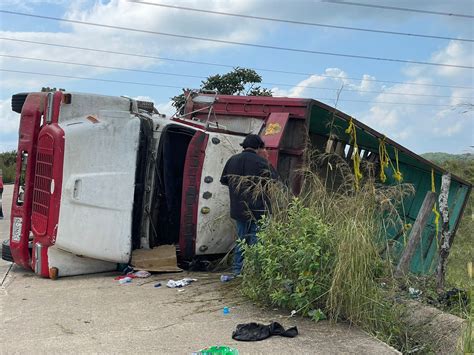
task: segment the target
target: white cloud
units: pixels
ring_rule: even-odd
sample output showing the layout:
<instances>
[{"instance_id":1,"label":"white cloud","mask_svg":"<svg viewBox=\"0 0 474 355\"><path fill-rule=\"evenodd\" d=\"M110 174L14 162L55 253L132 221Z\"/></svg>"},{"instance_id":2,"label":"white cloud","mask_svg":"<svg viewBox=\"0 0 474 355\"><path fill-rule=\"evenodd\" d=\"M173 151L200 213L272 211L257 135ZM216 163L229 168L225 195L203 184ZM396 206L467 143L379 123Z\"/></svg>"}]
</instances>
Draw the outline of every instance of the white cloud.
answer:
<instances>
[{"instance_id":1,"label":"white cloud","mask_svg":"<svg viewBox=\"0 0 474 355\"><path fill-rule=\"evenodd\" d=\"M442 145L446 150L459 151L472 144L473 136L473 112L463 112L462 106L473 102L472 90L457 88L444 88L433 86L412 85L409 83L428 84L442 82L448 85L459 86L472 86L474 79L472 71L463 69L410 65L404 67L403 72L406 77L406 83L392 85L385 88L384 93L377 96L368 111L361 116L362 120L375 128L383 131L388 135L403 142L413 149L419 151L439 150ZM472 65L474 51L472 46L464 43L451 41L445 47L438 50L431 55L431 61L463 65ZM388 105L376 102L405 102L411 104L418 104L421 106L397 105ZM389 95L397 92L408 95Z\"/></svg>"},{"instance_id":2,"label":"white cloud","mask_svg":"<svg viewBox=\"0 0 474 355\"><path fill-rule=\"evenodd\" d=\"M474 59L474 45L471 43L455 41L450 41L448 45L432 55L432 61L438 63L444 63L453 65L472 66ZM468 80L472 86L474 78L474 74L468 72L464 69L451 67L437 67L436 74L443 78L459 79L464 82Z\"/></svg>"},{"instance_id":3,"label":"white cloud","mask_svg":"<svg viewBox=\"0 0 474 355\"><path fill-rule=\"evenodd\" d=\"M215 38L229 41L250 42L256 41L275 25L269 23L204 14L198 16L194 13L138 4L126 1L113 0L108 2L97 2L92 6L85 2L70 2L64 17L69 19L158 32L175 33L194 36ZM68 23L62 23L59 32L22 32L0 31L0 36L14 39L90 48L104 49L110 51L141 54L150 56L185 57L197 51L213 51L229 45L221 43L171 37ZM159 64L159 60L148 58L70 49L4 40L2 44L2 52L8 55L57 60L68 62L139 69L144 69ZM2 57L1 61L2 67L8 69L64 75L93 77L103 74L117 71L112 69L88 67ZM13 92L20 87L24 90L37 90L46 79L40 78L28 81L27 76L15 73L2 73L2 90ZM230 11L243 12L252 7L252 2L233 0L226 2L224 7L220 1L212 1L205 6L210 10L223 9ZM192 1L190 5L199 8L200 2ZM23 4L29 6L37 6L37 1ZM20 2L12 1L11 6L22 6ZM65 78L56 80L66 81L69 79Z\"/></svg>"},{"instance_id":4,"label":"white cloud","mask_svg":"<svg viewBox=\"0 0 474 355\"><path fill-rule=\"evenodd\" d=\"M288 89L282 89L278 87L272 88L273 95L283 97L312 97L317 99L320 98L332 98L336 99L337 95L337 91L341 89L345 84L349 83L347 79L347 74L339 68L327 68L321 75L317 74L312 75L296 84L295 86ZM348 84L355 88L357 85Z\"/></svg>"},{"instance_id":5,"label":"white cloud","mask_svg":"<svg viewBox=\"0 0 474 355\"><path fill-rule=\"evenodd\" d=\"M464 125L461 121L458 121L453 124L448 124L450 125L446 127L442 127L438 126L433 128L433 132L438 136L443 137L443 136L450 137L458 133L462 130Z\"/></svg>"},{"instance_id":6,"label":"white cloud","mask_svg":"<svg viewBox=\"0 0 474 355\"><path fill-rule=\"evenodd\" d=\"M380 90L381 86L373 79L377 79L369 74L364 74L360 80L349 79L348 73L339 68L327 68L320 74L314 74L299 82L293 87L289 89L282 89L276 86L272 90L274 96L299 97L312 97L316 99L322 99L326 101L331 100L334 104L337 99L338 90L341 93L340 98L346 97L350 94L356 94L360 96L364 96L371 95L371 91L375 91Z\"/></svg>"},{"instance_id":7,"label":"white cloud","mask_svg":"<svg viewBox=\"0 0 474 355\"><path fill-rule=\"evenodd\" d=\"M68 3L68 0L2 0L2 5L7 8L13 8L29 12L33 12L34 7L40 5L64 5Z\"/></svg>"},{"instance_id":8,"label":"white cloud","mask_svg":"<svg viewBox=\"0 0 474 355\"><path fill-rule=\"evenodd\" d=\"M373 91L376 87L376 82L373 81L376 79L375 77L368 74L364 74L361 81L359 86L354 86L358 89L367 91L369 90Z\"/></svg>"},{"instance_id":9,"label":"white cloud","mask_svg":"<svg viewBox=\"0 0 474 355\"><path fill-rule=\"evenodd\" d=\"M378 130L385 134L389 131L395 128L399 123L401 117L403 113L389 106L375 105L369 109L367 114L361 118L365 123Z\"/></svg>"},{"instance_id":10,"label":"white cloud","mask_svg":"<svg viewBox=\"0 0 474 355\"><path fill-rule=\"evenodd\" d=\"M11 110L11 98L0 100L0 152L9 151L13 150L17 148L18 136L19 119L20 115L16 113Z\"/></svg>"},{"instance_id":11,"label":"white cloud","mask_svg":"<svg viewBox=\"0 0 474 355\"><path fill-rule=\"evenodd\" d=\"M160 103L155 105L157 109L161 114L165 114L168 117L170 117L176 113L176 108L172 105L173 101L169 101L165 103Z\"/></svg>"}]
</instances>

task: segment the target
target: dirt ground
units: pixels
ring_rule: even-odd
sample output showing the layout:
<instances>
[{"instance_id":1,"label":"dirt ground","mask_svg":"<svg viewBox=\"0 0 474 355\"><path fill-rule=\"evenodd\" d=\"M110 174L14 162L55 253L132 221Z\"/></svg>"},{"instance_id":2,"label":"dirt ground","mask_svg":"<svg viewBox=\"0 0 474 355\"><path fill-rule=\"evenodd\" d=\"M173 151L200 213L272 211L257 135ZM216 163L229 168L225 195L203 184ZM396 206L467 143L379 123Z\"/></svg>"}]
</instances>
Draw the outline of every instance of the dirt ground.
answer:
<instances>
[{"instance_id":1,"label":"dirt ground","mask_svg":"<svg viewBox=\"0 0 474 355\"><path fill-rule=\"evenodd\" d=\"M55 281L39 278L31 272L0 260L0 353L158 353L188 354L208 346L225 345L238 349L240 353L317 354L361 353L370 354L394 354L399 353L357 328L342 324L334 325L326 321L316 323L297 317L289 318L286 312L262 309L241 298L234 284L219 282L219 274L209 273L194 273L156 274L147 279L135 280L130 284L121 285L113 279L119 273L108 273L62 278ZM274 337L258 342L239 342L232 340L231 335L237 324L251 322L269 323L274 320L286 327L297 325L300 334L295 338ZM12 186L6 186L4 197L5 220L0 220L0 240L8 239L9 220ZM184 277L193 277L199 280L183 289L170 289L165 286L168 279L178 279ZM230 308L230 314L222 313L225 306ZM159 282L163 284L158 289L153 286Z\"/></svg>"}]
</instances>

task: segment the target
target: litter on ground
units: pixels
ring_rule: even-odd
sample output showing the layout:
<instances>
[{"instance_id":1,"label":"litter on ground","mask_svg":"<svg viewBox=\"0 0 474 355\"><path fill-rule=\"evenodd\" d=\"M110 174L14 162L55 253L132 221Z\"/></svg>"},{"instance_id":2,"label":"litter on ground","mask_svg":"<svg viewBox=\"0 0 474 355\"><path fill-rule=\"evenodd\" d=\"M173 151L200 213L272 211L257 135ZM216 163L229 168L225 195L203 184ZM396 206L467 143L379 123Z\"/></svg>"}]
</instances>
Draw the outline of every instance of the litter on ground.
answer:
<instances>
[{"instance_id":1,"label":"litter on ground","mask_svg":"<svg viewBox=\"0 0 474 355\"><path fill-rule=\"evenodd\" d=\"M422 293L422 291L414 288L413 287L409 287L409 293L412 298L418 298Z\"/></svg>"},{"instance_id":2,"label":"litter on ground","mask_svg":"<svg viewBox=\"0 0 474 355\"><path fill-rule=\"evenodd\" d=\"M234 340L243 341L260 341L275 335L292 338L298 336L298 331L296 326L290 328L286 330L281 324L277 322L273 322L268 325L252 322L253 323L238 324L236 330L233 332L232 337Z\"/></svg>"},{"instance_id":3,"label":"litter on ground","mask_svg":"<svg viewBox=\"0 0 474 355\"><path fill-rule=\"evenodd\" d=\"M195 281L197 281L197 279L187 278L183 278L183 279L175 281L176 280L169 280L167 283L167 287L170 288L179 288L184 287Z\"/></svg>"},{"instance_id":4,"label":"litter on ground","mask_svg":"<svg viewBox=\"0 0 474 355\"><path fill-rule=\"evenodd\" d=\"M143 270L140 270L135 272L134 271L133 275L138 278L147 278L151 276L151 273L147 271Z\"/></svg>"},{"instance_id":5,"label":"litter on ground","mask_svg":"<svg viewBox=\"0 0 474 355\"><path fill-rule=\"evenodd\" d=\"M123 277L125 278L121 278L117 281L119 281L119 284L125 284L130 283L132 282L132 278L130 277Z\"/></svg>"},{"instance_id":6,"label":"litter on ground","mask_svg":"<svg viewBox=\"0 0 474 355\"><path fill-rule=\"evenodd\" d=\"M227 282L233 280L235 277L232 275L221 275L220 278L221 282Z\"/></svg>"},{"instance_id":7,"label":"litter on ground","mask_svg":"<svg viewBox=\"0 0 474 355\"><path fill-rule=\"evenodd\" d=\"M214 346L203 349L202 349L197 352L193 352L192 355L238 355L239 353L237 349L232 348L225 346Z\"/></svg>"}]
</instances>

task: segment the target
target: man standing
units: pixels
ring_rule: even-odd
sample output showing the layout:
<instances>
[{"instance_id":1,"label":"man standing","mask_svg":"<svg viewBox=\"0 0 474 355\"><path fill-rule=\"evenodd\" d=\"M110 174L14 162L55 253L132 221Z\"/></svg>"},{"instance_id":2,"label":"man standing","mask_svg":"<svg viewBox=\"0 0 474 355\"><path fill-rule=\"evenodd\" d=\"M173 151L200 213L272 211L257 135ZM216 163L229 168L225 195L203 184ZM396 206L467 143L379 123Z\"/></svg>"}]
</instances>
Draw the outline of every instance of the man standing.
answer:
<instances>
[{"instance_id":1,"label":"man standing","mask_svg":"<svg viewBox=\"0 0 474 355\"><path fill-rule=\"evenodd\" d=\"M263 194L255 196L253 191L245 181L239 181L239 178L264 177L276 179L277 175L276 172L266 159L260 155L264 155L264 143L260 136L251 134L246 137L241 145L244 150L240 153L233 156L228 160L223 170L220 182L229 187L230 203L230 216L236 221L237 227L237 232L239 240L244 240L247 244L252 245L257 242L257 222L265 212L266 206L265 200ZM243 264L243 259L242 250L237 242L234 252L234 258L233 271L234 275L240 275Z\"/></svg>"}]
</instances>

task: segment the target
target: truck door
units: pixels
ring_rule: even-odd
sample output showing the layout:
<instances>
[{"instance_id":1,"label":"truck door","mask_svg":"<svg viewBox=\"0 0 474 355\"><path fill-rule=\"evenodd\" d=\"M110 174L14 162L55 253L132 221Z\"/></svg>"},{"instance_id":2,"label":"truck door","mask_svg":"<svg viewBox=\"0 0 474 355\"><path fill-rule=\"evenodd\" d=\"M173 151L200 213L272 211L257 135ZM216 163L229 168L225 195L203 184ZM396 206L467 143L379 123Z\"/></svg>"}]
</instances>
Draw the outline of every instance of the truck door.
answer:
<instances>
[{"instance_id":1,"label":"truck door","mask_svg":"<svg viewBox=\"0 0 474 355\"><path fill-rule=\"evenodd\" d=\"M195 254L195 249L197 229L198 206L201 182L202 168L205 156L205 152L208 140L208 134L199 130L194 135L189 144L186 156L183 175L183 184L182 193L180 231L179 240L180 253L184 259L191 259Z\"/></svg>"}]
</instances>

